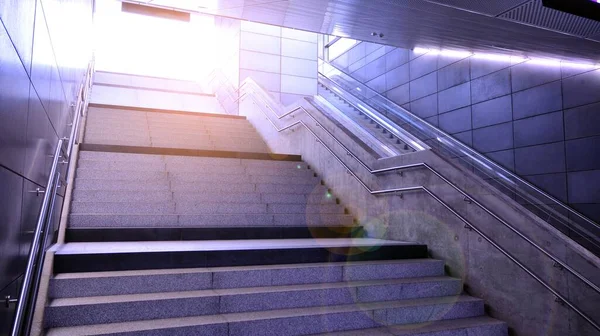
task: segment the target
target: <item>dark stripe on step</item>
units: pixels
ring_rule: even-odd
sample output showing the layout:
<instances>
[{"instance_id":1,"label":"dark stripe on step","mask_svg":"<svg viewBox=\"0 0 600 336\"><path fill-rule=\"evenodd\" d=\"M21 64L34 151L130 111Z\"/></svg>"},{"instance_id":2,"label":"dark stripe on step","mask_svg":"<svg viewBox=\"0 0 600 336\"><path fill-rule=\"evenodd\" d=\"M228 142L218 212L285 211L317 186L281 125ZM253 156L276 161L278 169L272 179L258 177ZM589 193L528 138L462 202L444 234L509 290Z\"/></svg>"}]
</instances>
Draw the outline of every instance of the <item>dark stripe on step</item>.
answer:
<instances>
[{"instance_id":1,"label":"dark stripe on step","mask_svg":"<svg viewBox=\"0 0 600 336\"><path fill-rule=\"evenodd\" d=\"M243 227L218 227L210 228L204 227L202 228L110 228L88 229L66 229L66 242L112 242L135 241L168 241L191 240L236 240L259 239L290 239L313 238L362 238L366 236L363 227Z\"/></svg>"},{"instance_id":2,"label":"dark stripe on step","mask_svg":"<svg viewBox=\"0 0 600 336\"><path fill-rule=\"evenodd\" d=\"M241 250L166 252L117 253L95 254L56 254L54 258L54 273L62 273L159 269L214 267L260 265L294 264L307 263L381 260L415 259L427 257L427 246L416 244L386 245L382 246L351 248L346 247L328 248L316 247L295 249Z\"/></svg>"},{"instance_id":3,"label":"dark stripe on step","mask_svg":"<svg viewBox=\"0 0 600 336\"><path fill-rule=\"evenodd\" d=\"M122 153L150 154L155 155L189 156L208 157L230 158L245 159L270 160L279 161L301 161L301 155L266 153L239 152L229 151L221 151L190 149L154 147L136 146L111 145L101 144L81 143L80 146L81 151L113 152Z\"/></svg>"},{"instance_id":4,"label":"dark stripe on step","mask_svg":"<svg viewBox=\"0 0 600 336\"><path fill-rule=\"evenodd\" d=\"M106 108L113 109L128 110L142 112L150 112L172 114L186 115L190 116L201 117L207 117L227 119L246 119L245 116L222 114L210 113L194 112L178 110L171 110L140 107L120 105L90 103L88 107L99 108Z\"/></svg>"}]
</instances>

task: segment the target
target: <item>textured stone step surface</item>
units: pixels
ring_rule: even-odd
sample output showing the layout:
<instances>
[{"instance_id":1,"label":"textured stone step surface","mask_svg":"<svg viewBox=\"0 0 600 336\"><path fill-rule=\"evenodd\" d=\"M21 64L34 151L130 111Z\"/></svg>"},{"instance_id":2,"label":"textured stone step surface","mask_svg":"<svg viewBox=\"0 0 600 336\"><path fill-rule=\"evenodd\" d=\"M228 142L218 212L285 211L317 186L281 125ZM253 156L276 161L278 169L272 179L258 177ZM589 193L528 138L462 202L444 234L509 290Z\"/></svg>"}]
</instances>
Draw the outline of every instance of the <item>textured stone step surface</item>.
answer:
<instances>
[{"instance_id":1,"label":"textured stone step surface","mask_svg":"<svg viewBox=\"0 0 600 336\"><path fill-rule=\"evenodd\" d=\"M440 277L444 275L444 261L429 259L410 259L408 260L391 260L360 262L296 264L288 265L268 265L187 269L127 271L56 274L50 281L50 298L58 298L169 292L212 289L274 286L335 283L353 281L388 280L427 277Z\"/></svg>"},{"instance_id":2,"label":"textured stone step surface","mask_svg":"<svg viewBox=\"0 0 600 336\"><path fill-rule=\"evenodd\" d=\"M150 331L158 335L172 334L241 335L306 335L347 330L373 328L380 325L391 325L420 323L438 319L452 319L473 317L483 314L483 303L477 299L462 296L395 301L332 306L328 307L315 307L239 313L164 319L106 324L50 330L47 335L64 335L75 334L98 335L113 333L121 334Z\"/></svg>"},{"instance_id":3,"label":"textured stone step surface","mask_svg":"<svg viewBox=\"0 0 600 336\"><path fill-rule=\"evenodd\" d=\"M224 150L269 153L268 147L250 123L245 119L220 118L219 116L171 114L130 110L108 109L91 107L88 114L84 142L95 144L135 146L189 149L216 150Z\"/></svg>"},{"instance_id":4,"label":"textured stone step surface","mask_svg":"<svg viewBox=\"0 0 600 336\"><path fill-rule=\"evenodd\" d=\"M69 227L77 228L126 227L217 227L221 226L228 227L261 226L329 226L333 225L344 226L352 225L354 220L353 215L311 213L307 214L260 214L254 213L232 214L223 213L219 214L210 213L196 214L175 214L171 207L166 205L150 214L139 211L135 213L71 213L69 217Z\"/></svg>"},{"instance_id":5,"label":"textured stone step surface","mask_svg":"<svg viewBox=\"0 0 600 336\"><path fill-rule=\"evenodd\" d=\"M456 296L461 290L460 281L449 278L438 278L428 279L418 278L411 279L375 281L352 283L338 283L211 290L103 296L75 298L54 299L47 308L46 317L46 326L53 327L120 322L205 315L211 315L269 310L301 308L320 306L349 305L355 304L359 306L376 301L381 302L397 301L414 300L411 305L404 305L406 312L392 312L399 315L411 313L416 310L431 309L433 319L445 315L443 310L452 310L463 311L464 317L481 315L483 307L482 301L467 300ZM436 303L432 298L441 298ZM441 307L432 308L433 304Z\"/></svg>"},{"instance_id":6,"label":"textured stone step surface","mask_svg":"<svg viewBox=\"0 0 600 336\"><path fill-rule=\"evenodd\" d=\"M315 335L316 336L418 336L504 336L508 334L507 325L503 322L486 316L478 317L449 320L436 321L431 323L408 325L394 325L377 328L337 332Z\"/></svg>"}]
</instances>

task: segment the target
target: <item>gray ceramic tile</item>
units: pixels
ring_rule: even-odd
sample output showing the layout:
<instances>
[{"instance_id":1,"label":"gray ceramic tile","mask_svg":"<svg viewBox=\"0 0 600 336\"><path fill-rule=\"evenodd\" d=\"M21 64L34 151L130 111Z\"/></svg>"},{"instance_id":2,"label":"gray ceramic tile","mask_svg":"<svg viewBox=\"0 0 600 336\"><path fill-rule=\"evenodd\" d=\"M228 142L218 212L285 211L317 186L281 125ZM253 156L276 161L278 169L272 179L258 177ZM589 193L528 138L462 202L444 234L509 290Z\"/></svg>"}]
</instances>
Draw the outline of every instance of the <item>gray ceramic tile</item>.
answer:
<instances>
[{"instance_id":1,"label":"gray ceramic tile","mask_svg":"<svg viewBox=\"0 0 600 336\"><path fill-rule=\"evenodd\" d=\"M500 124L488 127L477 129L473 131L473 145L475 149L481 152L489 152L510 149L513 147L513 126L510 122L508 123Z\"/></svg>"},{"instance_id":2,"label":"gray ceramic tile","mask_svg":"<svg viewBox=\"0 0 600 336\"><path fill-rule=\"evenodd\" d=\"M506 150L488 153L486 153L486 156L502 166L503 167L511 171L514 171L514 151L515 150L511 149L510 150Z\"/></svg>"},{"instance_id":3,"label":"gray ceramic tile","mask_svg":"<svg viewBox=\"0 0 600 336\"><path fill-rule=\"evenodd\" d=\"M472 96L472 102L477 103L492 99L501 96L509 94L511 92L510 73L510 69L505 69L476 79L471 82Z\"/></svg>"},{"instance_id":4,"label":"gray ceramic tile","mask_svg":"<svg viewBox=\"0 0 600 336\"><path fill-rule=\"evenodd\" d=\"M565 135L567 139L571 139L589 136L600 135L600 103L596 103L592 104L586 105L571 109L565 110L564 116L565 120Z\"/></svg>"},{"instance_id":5,"label":"gray ceramic tile","mask_svg":"<svg viewBox=\"0 0 600 336\"><path fill-rule=\"evenodd\" d=\"M544 174L565 172L565 152L563 142L541 145L516 149L515 150L515 167L518 174L523 175Z\"/></svg>"},{"instance_id":6,"label":"gray ceramic tile","mask_svg":"<svg viewBox=\"0 0 600 336\"><path fill-rule=\"evenodd\" d=\"M568 173L568 185L569 203L600 203L600 170L590 170L592 171L572 172Z\"/></svg>"},{"instance_id":7,"label":"gray ceramic tile","mask_svg":"<svg viewBox=\"0 0 600 336\"><path fill-rule=\"evenodd\" d=\"M514 65L511 69L512 73L512 85L513 92L524 90L536 86L561 79L561 71L559 66L534 64L529 62Z\"/></svg>"},{"instance_id":8,"label":"gray ceramic tile","mask_svg":"<svg viewBox=\"0 0 600 336\"><path fill-rule=\"evenodd\" d=\"M549 194L559 199L560 201L567 202L567 173L557 173L555 174L545 174L528 176L524 176L524 178L533 184Z\"/></svg>"},{"instance_id":9,"label":"gray ceramic tile","mask_svg":"<svg viewBox=\"0 0 600 336\"><path fill-rule=\"evenodd\" d=\"M581 105L593 103L600 101L600 70L596 70L596 71L584 73L579 75L567 78L563 80L563 87L564 107L569 108Z\"/></svg>"},{"instance_id":10,"label":"gray ceramic tile","mask_svg":"<svg viewBox=\"0 0 600 336\"><path fill-rule=\"evenodd\" d=\"M566 141L567 167L568 171L587 170L593 170L600 169L600 136L590 137Z\"/></svg>"},{"instance_id":11,"label":"gray ceramic tile","mask_svg":"<svg viewBox=\"0 0 600 336\"><path fill-rule=\"evenodd\" d=\"M453 110L470 105L471 101L471 88L470 83L465 83L440 92L439 91L438 102L438 109L440 114L449 111Z\"/></svg>"},{"instance_id":12,"label":"gray ceramic tile","mask_svg":"<svg viewBox=\"0 0 600 336\"><path fill-rule=\"evenodd\" d=\"M483 102L472 106L473 120L473 127L477 128L508 122L512 120L512 97L509 95Z\"/></svg>"},{"instance_id":13,"label":"gray ceramic tile","mask_svg":"<svg viewBox=\"0 0 600 336\"><path fill-rule=\"evenodd\" d=\"M443 68L438 71L438 89L443 90L466 82L470 80L470 63L468 58L464 60L460 61Z\"/></svg>"},{"instance_id":14,"label":"gray ceramic tile","mask_svg":"<svg viewBox=\"0 0 600 336\"><path fill-rule=\"evenodd\" d=\"M466 131L471 129L471 107L467 107L461 109L439 115L439 127L443 130L451 134Z\"/></svg>"},{"instance_id":15,"label":"gray ceramic tile","mask_svg":"<svg viewBox=\"0 0 600 336\"><path fill-rule=\"evenodd\" d=\"M561 110L562 108L562 104L561 87L559 82L554 82L540 86L539 86L513 94L513 116L515 120L546 113Z\"/></svg>"},{"instance_id":16,"label":"gray ceramic tile","mask_svg":"<svg viewBox=\"0 0 600 336\"><path fill-rule=\"evenodd\" d=\"M564 140L563 111L559 111L519 120L514 122L514 142L515 147L521 147L541 144L555 142Z\"/></svg>"},{"instance_id":17,"label":"gray ceramic tile","mask_svg":"<svg viewBox=\"0 0 600 336\"><path fill-rule=\"evenodd\" d=\"M410 82L410 95L411 101L418 99L437 92L437 72L435 72L417 79Z\"/></svg>"},{"instance_id":18,"label":"gray ceramic tile","mask_svg":"<svg viewBox=\"0 0 600 336\"><path fill-rule=\"evenodd\" d=\"M411 102L410 107L410 111L418 116L423 118L427 118L438 114L438 95L434 94Z\"/></svg>"}]
</instances>

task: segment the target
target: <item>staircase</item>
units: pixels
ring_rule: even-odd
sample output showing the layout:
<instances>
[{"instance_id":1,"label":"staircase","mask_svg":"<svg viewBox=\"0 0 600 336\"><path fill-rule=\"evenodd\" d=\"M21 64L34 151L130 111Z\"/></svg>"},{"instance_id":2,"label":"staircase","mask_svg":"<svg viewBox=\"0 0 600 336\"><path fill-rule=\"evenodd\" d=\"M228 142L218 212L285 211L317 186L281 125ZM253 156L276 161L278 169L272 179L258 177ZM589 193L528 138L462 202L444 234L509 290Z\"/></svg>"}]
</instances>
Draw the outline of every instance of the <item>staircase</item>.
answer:
<instances>
[{"instance_id":1,"label":"staircase","mask_svg":"<svg viewBox=\"0 0 600 336\"><path fill-rule=\"evenodd\" d=\"M312 169L297 156L270 153L265 143L244 117L150 110L136 110L105 106L90 108L76 171L65 244L54 248L54 273L50 281L44 323L46 335L346 335L476 335L507 336L507 324L485 316L483 301L464 294L461 280L445 276L443 261L427 258L427 247L421 244L368 238L366 233Z\"/></svg>"}]
</instances>

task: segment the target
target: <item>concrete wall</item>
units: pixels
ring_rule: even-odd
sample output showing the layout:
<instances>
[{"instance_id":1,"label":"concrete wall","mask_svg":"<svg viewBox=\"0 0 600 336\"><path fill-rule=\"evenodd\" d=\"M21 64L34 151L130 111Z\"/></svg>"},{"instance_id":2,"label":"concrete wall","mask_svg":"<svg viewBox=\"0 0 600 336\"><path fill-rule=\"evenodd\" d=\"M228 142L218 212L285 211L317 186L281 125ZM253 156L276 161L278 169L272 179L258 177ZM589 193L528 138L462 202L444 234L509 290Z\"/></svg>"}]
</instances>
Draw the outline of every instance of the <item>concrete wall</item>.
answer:
<instances>
[{"instance_id":1,"label":"concrete wall","mask_svg":"<svg viewBox=\"0 0 600 336\"><path fill-rule=\"evenodd\" d=\"M507 322L513 335L536 335L573 336L597 334L594 329L567 307L556 302L554 296L480 235L465 228L465 224L424 192L406 193L402 196L371 196L361 186L309 132L300 125L279 134L272 126L250 96L242 101L240 110L258 130L275 152L301 154L341 201L375 237L426 243L432 256L446 261L448 274L464 279L466 292L485 299L488 313ZM270 117L280 128L301 119L317 134L373 189L424 185L469 221L585 312L600 322L600 313L596 308L600 296L570 274L554 266L554 263L508 228L475 205L464 202L464 197L434 175L422 169L407 170L401 175L395 172L378 176L371 175L356 162L304 113L297 112L279 121ZM558 231L528 213L514 201L496 192L475 175L443 160L430 151L425 151L377 161L318 112L304 103L324 127L332 132L356 154L374 169L398 165L425 162L433 167L535 242L591 279L596 285L600 284L600 261Z\"/></svg>"},{"instance_id":2,"label":"concrete wall","mask_svg":"<svg viewBox=\"0 0 600 336\"><path fill-rule=\"evenodd\" d=\"M214 96L215 95L204 93L199 83L162 78L101 72L97 72L94 77L94 84L92 88L90 102L96 104L115 105L194 112L215 113L225 113L222 107Z\"/></svg>"},{"instance_id":3,"label":"concrete wall","mask_svg":"<svg viewBox=\"0 0 600 336\"><path fill-rule=\"evenodd\" d=\"M251 22L241 21L239 76L240 82L248 77L252 78L270 92L285 105L290 104L305 96L311 96L317 93L317 34Z\"/></svg>"},{"instance_id":4,"label":"concrete wall","mask_svg":"<svg viewBox=\"0 0 600 336\"><path fill-rule=\"evenodd\" d=\"M75 101L91 56L90 35L92 19L92 0L19 0L15 1L0 1L0 298L7 296L17 297L43 195L38 196L30 191L46 186L53 154L59 138L69 135L70 129L67 124L72 118L71 103ZM0 307L0 335L7 334L12 322L15 305L6 308L3 303ZM62 204L62 196L58 196L56 204ZM60 216L60 207L54 212Z\"/></svg>"},{"instance_id":5,"label":"concrete wall","mask_svg":"<svg viewBox=\"0 0 600 336\"><path fill-rule=\"evenodd\" d=\"M600 70L583 69L564 64L537 64L533 62L487 59L474 56L445 56L432 53L418 54L410 50L369 43L360 43L333 62L385 96L470 146L596 221L600 221L600 121Z\"/></svg>"}]
</instances>

